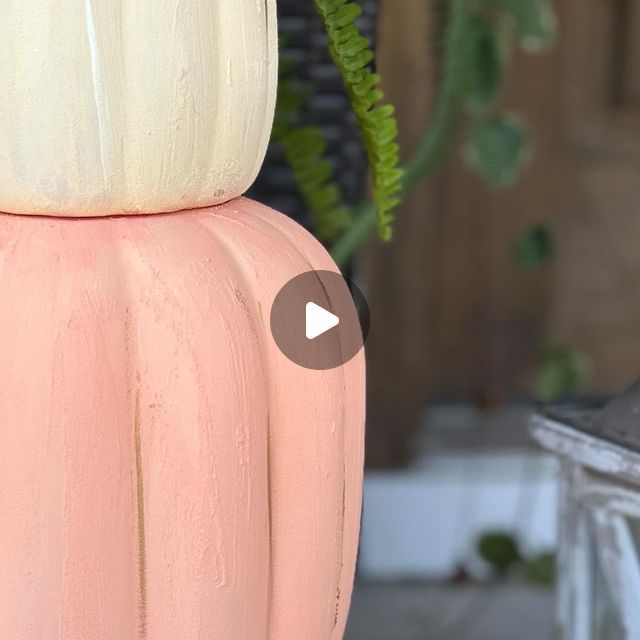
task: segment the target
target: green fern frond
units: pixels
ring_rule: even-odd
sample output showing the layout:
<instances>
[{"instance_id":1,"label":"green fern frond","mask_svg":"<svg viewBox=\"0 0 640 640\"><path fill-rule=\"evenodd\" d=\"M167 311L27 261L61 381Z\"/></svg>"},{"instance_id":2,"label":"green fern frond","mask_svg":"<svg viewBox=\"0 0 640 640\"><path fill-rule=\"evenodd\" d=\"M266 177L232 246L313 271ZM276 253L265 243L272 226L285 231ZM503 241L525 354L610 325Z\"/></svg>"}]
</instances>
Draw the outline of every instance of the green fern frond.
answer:
<instances>
[{"instance_id":1,"label":"green fern frond","mask_svg":"<svg viewBox=\"0 0 640 640\"><path fill-rule=\"evenodd\" d=\"M443 4L444 39L441 57L442 61L441 75L432 116L422 137L417 150L405 166L402 177L403 196L410 194L425 177L439 167L443 158L452 146L452 140L460 127L455 127L459 120L465 95L469 62L470 18L467 0L452 0ZM332 248L332 255L337 264L341 266L347 264L355 252L364 242L376 225L376 218L374 207L366 206L361 209L350 228L341 236Z\"/></svg>"},{"instance_id":2,"label":"green fern frond","mask_svg":"<svg viewBox=\"0 0 640 640\"><path fill-rule=\"evenodd\" d=\"M314 126L288 129L279 139L284 151L286 159L292 170L301 195L314 219L317 236L326 242L334 239L351 224L352 214L349 208L344 205L341 189L333 179L333 169L331 164L325 157L326 143L320 130Z\"/></svg>"},{"instance_id":3,"label":"green fern frond","mask_svg":"<svg viewBox=\"0 0 640 640\"><path fill-rule=\"evenodd\" d=\"M273 135L274 139L281 144L287 162L293 173L299 191L313 219L316 233L321 240L330 241L334 239L352 223L352 212L344 203L345 199L341 188L335 179L332 163L326 158L327 144L319 127L300 126L295 123L296 114L302 106L306 98L306 91L287 79L281 79Z\"/></svg>"},{"instance_id":4,"label":"green fern frond","mask_svg":"<svg viewBox=\"0 0 640 640\"><path fill-rule=\"evenodd\" d=\"M391 239L391 224L394 218L394 210L401 201L401 187L402 173L399 167L399 148L397 142L398 129L392 105L379 105L385 96L379 87L381 78L369 68L374 56L368 41L361 34L355 21L361 14L361 6L349 0L314 0L317 10L323 21L328 35L331 55L340 72L360 128L372 172L373 184L373 200L377 215L379 236L385 240Z\"/></svg>"}]
</instances>

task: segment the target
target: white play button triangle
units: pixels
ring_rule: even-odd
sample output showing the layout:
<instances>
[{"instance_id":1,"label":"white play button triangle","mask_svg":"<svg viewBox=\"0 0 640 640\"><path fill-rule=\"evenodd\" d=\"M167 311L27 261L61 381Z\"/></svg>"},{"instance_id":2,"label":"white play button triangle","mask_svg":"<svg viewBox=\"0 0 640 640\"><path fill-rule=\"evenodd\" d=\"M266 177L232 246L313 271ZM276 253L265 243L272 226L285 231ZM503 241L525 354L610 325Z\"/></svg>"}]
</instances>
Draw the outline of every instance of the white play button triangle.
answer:
<instances>
[{"instance_id":1,"label":"white play button triangle","mask_svg":"<svg viewBox=\"0 0 640 640\"><path fill-rule=\"evenodd\" d=\"M339 272L318 270L300 273L284 284L273 300L270 316L271 333L277 347L285 357L297 366L312 370L325 371L339 367L352 360L363 348L369 326L369 314L366 300L355 284L348 282Z\"/></svg>"},{"instance_id":2,"label":"white play button triangle","mask_svg":"<svg viewBox=\"0 0 640 640\"><path fill-rule=\"evenodd\" d=\"M308 302L306 306L306 339L313 340L336 326L340 323L339 317L331 313L313 302Z\"/></svg>"}]
</instances>

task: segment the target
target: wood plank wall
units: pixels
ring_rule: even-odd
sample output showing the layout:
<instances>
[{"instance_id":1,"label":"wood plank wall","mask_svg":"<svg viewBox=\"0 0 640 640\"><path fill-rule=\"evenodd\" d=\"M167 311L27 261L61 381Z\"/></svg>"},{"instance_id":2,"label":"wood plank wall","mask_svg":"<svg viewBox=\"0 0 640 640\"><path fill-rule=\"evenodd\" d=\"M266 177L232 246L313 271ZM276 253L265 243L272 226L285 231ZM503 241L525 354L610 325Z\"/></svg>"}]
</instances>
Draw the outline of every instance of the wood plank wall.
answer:
<instances>
[{"instance_id":1,"label":"wood plank wall","mask_svg":"<svg viewBox=\"0 0 640 640\"><path fill-rule=\"evenodd\" d=\"M436 396L456 394L473 399L500 398L517 388L524 388L542 343L548 309L550 273L526 274L514 267L513 238L533 224L553 218L562 206L565 170L562 139L563 121L561 47L551 54L537 57L518 56L503 103L525 114L535 138L536 158L515 189L491 192L462 166L459 149L438 175L427 181L400 210L394 243L385 247L373 241L363 256L359 270L372 307L372 330L368 346L369 378L368 459L370 466L395 466L404 464L410 457L420 413L428 401ZM379 43L380 64L389 98L397 105L405 154L414 148L427 119L434 89L433 3L422 0L381 0Z\"/></svg>"}]
</instances>

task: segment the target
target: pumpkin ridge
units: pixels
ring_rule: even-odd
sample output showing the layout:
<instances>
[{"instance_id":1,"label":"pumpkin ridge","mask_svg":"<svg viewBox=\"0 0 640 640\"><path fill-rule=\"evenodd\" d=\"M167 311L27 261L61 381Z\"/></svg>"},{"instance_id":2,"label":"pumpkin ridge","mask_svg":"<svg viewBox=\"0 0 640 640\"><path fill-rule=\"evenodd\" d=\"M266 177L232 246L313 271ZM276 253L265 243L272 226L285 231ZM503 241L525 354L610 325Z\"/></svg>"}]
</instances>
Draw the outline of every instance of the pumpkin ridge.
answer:
<instances>
[{"instance_id":1,"label":"pumpkin ridge","mask_svg":"<svg viewBox=\"0 0 640 640\"><path fill-rule=\"evenodd\" d=\"M265 206L261 206L255 213L257 218L281 236L287 245L293 248L304 261L308 264L309 270L325 269L339 271L332 259L318 240L296 223L286 216ZM334 603L335 609L333 623L333 629L339 638L344 631L345 623L339 624L347 615L341 616L341 607L346 606L347 612L350 602L350 588L347 595L346 604L343 600L342 587L343 580L351 581L350 573L345 574L344 555L346 551L345 544L345 525L347 512L346 505L346 452L345 431L346 417L344 404L340 406L343 442L342 507L342 517L340 521L340 558L337 570L336 590ZM315 260L310 256L308 250L312 246L317 257L324 255L320 262L329 263L314 267ZM345 395L347 387L345 371L341 366L339 370L342 375L343 391ZM294 235L302 236L307 235L310 242L301 242ZM271 219L276 219L283 224L278 227ZM322 281L318 279L319 284L324 288ZM304 247L307 251L302 251L299 247ZM247 225L251 230L255 227ZM270 216L272 212L277 215ZM324 291L329 298L328 292Z\"/></svg>"},{"instance_id":2,"label":"pumpkin ridge","mask_svg":"<svg viewBox=\"0 0 640 640\"><path fill-rule=\"evenodd\" d=\"M167 216L162 219L142 217L134 219L119 219L117 232L112 235L124 258L123 271L129 284L133 318L154 316L160 324L169 344L167 353L171 354L174 344L179 347L179 357L184 359L197 344L192 344L189 326L197 327L206 316L210 303L219 301L224 310L220 314L231 327L235 324L233 281L239 277L236 262L218 249L218 233L202 223L205 217L216 219L204 211L192 216ZM142 424L142 456L145 461L144 480L150 487L151 504L150 508L151 552L146 556L152 573L149 579L149 620L146 632L152 636L160 632L158 603L162 598L160 590L165 588L158 580L159 527L165 526L157 511L159 484L153 470L154 440L163 439L166 429L182 431L179 417L174 411L165 423L164 409L157 409L153 418L146 408L157 390L166 394L167 387L157 389L158 367L152 364L155 372L151 381L146 374L153 345L147 340L136 349L138 355L131 358L132 366L140 372L142 393L141 404L145 418ZM221 438L234 438L238 425L230 422L228 431L216 416L217 402L226 403L224 396L216 399L218 387L209 384L193 390L205 410L198 418L190 414L184 416L190 430L196 428L195 419L199 420L201 439L209 432L209 440L198 445L210 450L211 455L207 477L212 474L220 477L209 481L209 494L218 495L229 482L223 470L216 470L222 463L212 428L225 430L219 432ZM234 567L234 537L230 535L228 511L220 512L217 507L215 518L223 524L206 534L203 551L208 557L205 569L215 580L215 588L224 591L233 583L235 590L239 589L238 579L240 575ZM195 350L192 355L207 379L211 379L210 371L220 366ZM227 356L232 355L239 340L235 331L228 338ZM266 605L248 609L246 615L255 630L255 611L266 611ZM177 449L170 457L189 461L194 453ZM260 484L261 475L254 466L249 466L257 476L255 480L248 476L245 491L253 484ZM137 331L148 332L150 320L142 319L140 329L132 328L131 335L135 338ZM262 445L255 441L252 429L251 444L255 451L251 458L263 451ZM234 359L240 371L249 364L237 353ZM183 287L185 293L177 308L171 296L179 296ZM184 630L184 638L197 637L189 635L190 625L196 626L195 618ZM243 550L246 543L246 528L241 519ZM252 632L238 633L233 636L249 640ZM223 331L217 331L216 344L225 339ZM214 556L226 565L213 567ZM179 446L190 436L180 435L178 439ZM243 295L250 300L253 293L248 288ZM227 497L212 499L219 506ZM251 379L263 379L261 375L251 372ZM243 613L235 624L237 629L242 625ZM199 301L199 292L206 295L207 301ZM156 315L167 309L166 319ZM260 428L264 413L260 413L258 426L253 428ZM257 347L249 347L249 353L257 353ZM145 489L145 509L149 503ZM248 339L250 331L242 330ZM186 486L191 487L191 482L187 477ZM194 372L194 381L201 375ZM206 412L210 409L212 413L208 418ZM170 483L173 472L167 477ZM169 394L168 405L172 404Z\"/></svg>"},{"instance_id":3,"label":"pumpkin ridge","mask_svg":"<svg viewBox=\"0 0 640 640\"><path fill-rule=\"evenodd\" d=\"M269 572L266 609L267 613L266 619L265 638L269 638L270 620L272 608L273 576L272 569L275 563L273 552L273 519L271 481L272 470L271 453L271 422L272 405L271 394L269 394L267 408L267 441L266 456L268 519ZM251 301L256 299L255 283L251 284L251 278L246 269L244 262L238 259L233 250L235 244L231 238L227 237L219 224L214 224L211 217L197 219L198 225L215 241L226 257L234 265L235 269L241 276L247 292L251 294L247 298ZM261 318L262 312L260 305L254 305L253 311L255 316L248 313L246 315L250 322L259 347L260 359L259 365L268 388L272 387L272 377L269 365L268 350L266 344L267 338L263 322L256 323L255 318ZM217 215L218 219L225 215ZM243 296L246 302L247 297Z\"/></svg>"},{"instance_id":4,"label":"pumpkin ridge","mask_svg":"<svg viewBox=\"0 0 640 640\"><path fill-rule=\"evenodd\" d=\"M304 229L280 213L242 197L204 219L207 226L218 234L228 235L230 247L244 246L248 248L240 255L249 256L257 264L264 262L258 255L254 255L255 249L263 247L265 238L278 237L278 254L272 254L272 258L290 265L290 278L302 272L323 269L338 270L324 248ZM341 461L339 467L333 470L341 486L335 492L341 497L335 506L337 517L336 528L330 532L323 530L323 535L328 535L337 542L332 586L325 583L322 598L327 607L325 635L313 636L312 640L324 640L330 636L332 640L338 640L343 632L351 596L351 579L357 542L357 521L354 525L354 507L359 501L359 476L362 472L361 455L352 456L361 446L362 438L356 438L357 446L347 445L347 436L352 442L352 435L349 426L354 423L353 415L348 416L345 411L345 403L340 403L334 425L339 423L340 439L340 452L334 453ZM310 378L318 377L318 381L326 376L338 396L345 397L353 372L361 370L357 357L353 362L330 372L307 372ZM287 633L282 630L282 575L276 584L276 594L281 593L276 605L272 638L287 637ZM272 348L270 364L284 357L278 352L274 354ZM241 268L252 277L250 267L245 259ZM232 230L235 226L241 233L242 238ZM267 328L269 320L266 316L263 320ZM350 479L347 487L347 465ZM275 473L281 475L282 471L276 468ZM251 206L251 211L246 211L247 205ZM223 225L215 223L224 221Z\"/></svg>"},{"instance_id":5,"label":"pumpkin ridge","mask_svg":"<svg viewBox=\"0 0 640 640\"><path fill-rule=\"evenodd\" d=\"M147 623L148 607L147 584L146 529L144 498L144 488L141 433L140 399L138 390L135 400L134 427L135 473L138 546L138 576L140 596L139 611L139 628L140 640L147 640Z\"/></svg>"}]
</instances>

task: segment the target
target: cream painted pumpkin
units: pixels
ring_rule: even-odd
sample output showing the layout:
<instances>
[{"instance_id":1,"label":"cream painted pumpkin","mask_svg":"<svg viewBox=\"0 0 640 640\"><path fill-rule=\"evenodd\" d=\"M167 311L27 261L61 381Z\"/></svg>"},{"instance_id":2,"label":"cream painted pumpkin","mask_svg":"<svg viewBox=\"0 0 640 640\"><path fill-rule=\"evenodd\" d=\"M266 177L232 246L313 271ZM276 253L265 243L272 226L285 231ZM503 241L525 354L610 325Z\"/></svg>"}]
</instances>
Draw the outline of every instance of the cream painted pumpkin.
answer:
<instances>
[{"instance_id":1,"label":"cream painted pumpkin","mask_svg":"<svg viewBox=\"0 0 640 640\"><path fill-rule=\"evenodd\" d=\"M275 0L42 0L35 2L8 0L0 4L0 211L61 216L96 216L118 213L156 213L219 204L243 194L260 169L270 132L277 80L276 15Z\"/></svg>"},{"instance_id":2,"label":"cream painted pumpkin","mask_svg":"<svg viewBox=\"0 0 640 640\"><path fill-rule=\"evenodd\" d=\"M307 370L291 362L277 349L269 330L270 308L277 291L291 278L310 269L337 270L314 238L282 215L241 197L211 208L198 208L239 195L252 181L264 153L275 94L274 6L271 0L42 0L32 4L10 0L0 8L0 211L0 325L0 640L340 640L343 635L356 556L361 495L364 406L363 354L330 371Z\"/></svg>"}]
</instances>

